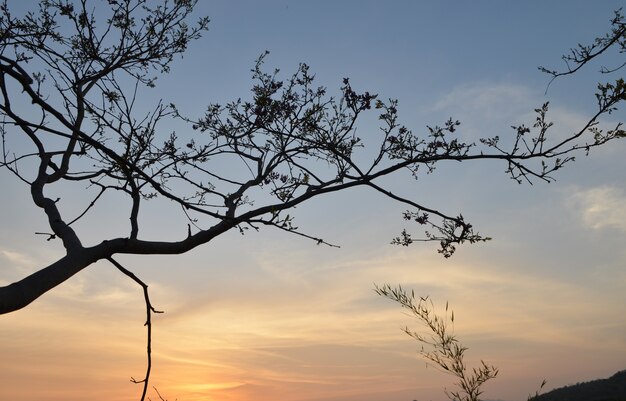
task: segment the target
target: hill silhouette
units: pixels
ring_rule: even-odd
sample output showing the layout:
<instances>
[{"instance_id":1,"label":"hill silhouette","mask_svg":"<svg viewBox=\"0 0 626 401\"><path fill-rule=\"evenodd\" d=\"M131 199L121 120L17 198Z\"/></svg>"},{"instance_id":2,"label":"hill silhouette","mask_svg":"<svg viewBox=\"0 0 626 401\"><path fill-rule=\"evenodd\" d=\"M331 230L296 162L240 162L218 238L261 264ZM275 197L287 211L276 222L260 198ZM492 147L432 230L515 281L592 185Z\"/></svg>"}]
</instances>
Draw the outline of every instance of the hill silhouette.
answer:
<instances>
[{"instance_id":1,"label":"hill silhouette","mask_svg":"<svg viewBox=\"0 0 626 401\"><path fill-rule=\"evenodd\" d=\"M626 370L623 370L606 379L601 379L565 386L540 395L531 399L534 401L626 401Z\"/></svg>"}]
</instances>

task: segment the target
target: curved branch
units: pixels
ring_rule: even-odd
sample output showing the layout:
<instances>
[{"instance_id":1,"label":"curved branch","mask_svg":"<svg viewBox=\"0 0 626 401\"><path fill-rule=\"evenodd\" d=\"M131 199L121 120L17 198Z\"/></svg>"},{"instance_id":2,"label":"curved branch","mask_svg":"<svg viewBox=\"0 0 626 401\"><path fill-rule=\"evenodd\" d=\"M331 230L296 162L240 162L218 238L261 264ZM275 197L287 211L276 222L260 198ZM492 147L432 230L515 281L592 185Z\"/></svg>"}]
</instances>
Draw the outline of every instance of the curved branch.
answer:
<instances>
[{"instance_id":1,"label":"curved branch","mask_svg":"<svg viewBox=\"0 0 626 401\"><path fill-rule=\"evenodd\" d=\"M577 48L570 49L570 55L565 55L561 57L565 62L567 67L566 71L551 70L542 66L538 67L539 70L552 76L547 86L546 90L546 94L552 82L559 77L573 74L614 46L618 44L623 52L626 45L626 23L620 9L615 11L615 17L610 21L614 28L611 32L603 37L597 37L592 45L583 45L579 44ZM626 65L626 61L617 67L609 69L602 67L600 72L604 73L608 73L616 71ZM569 62L573 62L575 67L571 67Z\"/></svg>"}]
</instances>

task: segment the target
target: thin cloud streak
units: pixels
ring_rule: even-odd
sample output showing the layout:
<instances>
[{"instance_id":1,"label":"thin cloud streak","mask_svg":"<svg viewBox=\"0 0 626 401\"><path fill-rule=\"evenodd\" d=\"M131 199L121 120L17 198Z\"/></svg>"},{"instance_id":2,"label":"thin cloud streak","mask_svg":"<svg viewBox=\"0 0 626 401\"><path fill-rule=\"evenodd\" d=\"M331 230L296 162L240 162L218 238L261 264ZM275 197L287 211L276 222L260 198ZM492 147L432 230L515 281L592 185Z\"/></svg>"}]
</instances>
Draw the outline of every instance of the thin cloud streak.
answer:
<instances>
[{"instance_id":1,"label":"thin cloud streak","mask_svg":"<svg viewBox=\"0 0 626 401\"><path fill-rule=\"evenodd\" d=\"M586 189L572 188L569 192L571 202L570 206L580 210L583 223L588 227L594 230L600 230L610 228L616 229L622 231L626 231L626 194L623 189L612 186L600 186Z\"/></svg>"}]
</instances>

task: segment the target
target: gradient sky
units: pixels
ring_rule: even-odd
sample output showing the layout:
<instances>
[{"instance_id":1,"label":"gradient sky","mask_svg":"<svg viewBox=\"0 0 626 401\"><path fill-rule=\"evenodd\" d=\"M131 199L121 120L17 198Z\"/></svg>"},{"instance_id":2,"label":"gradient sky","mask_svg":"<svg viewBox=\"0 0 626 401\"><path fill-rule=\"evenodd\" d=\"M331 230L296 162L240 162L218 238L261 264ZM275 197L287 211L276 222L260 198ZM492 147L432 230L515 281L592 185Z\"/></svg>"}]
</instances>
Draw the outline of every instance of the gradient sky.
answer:
<instances>
[{"instance_id":1,"label":"gradient sky","mask_svg":"<svg viewBox=\"0 0 626 401\"><path fill-rule=\"evenodd\" d=\"M152 382L170 401L398 401L446 399L442 388L452 386L453 380L416 357L417 344L399 330L406 325L420 329L399 307L373 293L373 284L400 284L455 310L457 335L467 347L470 365L482 359L501 368L499 377L486 386L485 399L523 400L546 378L547 389L607 376L626 368L626 144L622 140L592 152L556 175L556 184L519 185L506 177L503 163L449 164L416 182L405 176L391 183L406 195L453 214L460 212L493 242L463 247L448 261L437 255L435 244L418 244L408 248L391 246L389 240L402 229L401 206L361 190L317 200L296 210L297 226L342 246L337 250L271 230L247 234L229 233L202 248L178 257L127 257L119 259L149 283L154 305L167 312L154 318L154 366ZM560 54L605 32L619 1L474 1L470 2L366 1L201 1L196 14L211 16L210 29L153 89L145 92L146 107L160 97L192 116L200 116L207 104L249 96L251 66L258 55L268 49L267 66L291 74L300 62L308 62L320 83L337 95L343 77L350 77L353 88L399 99L401 122L417 132L452 117L461 120L465 139L512 134L511 125L534 121L533 110L549 99L555 134L573 132L593 112L599 64L591 65L576 76L555 81L545 94L548 79L536 66L562 67ZM0 394L9 401L137 400L141 390L128 379L143 377L145 360L144 306L141 289L103 262L93 266L47 294L26 309L0 317ZM45 219L28 198L28 188L0 170L0 284L9 284L61 256L61 246L33 233L45 230ZM145 211L149 237L186 231L186 221L157 202ZM81 229L88 244L115 233L111 203ZM359 136L375 135L377 128L373 119L357 126ZM185 133L189 128L172 121L163 130ZM618 64L619 55L609 54L605 62ZM607 123L626 119L620 110Z\"/></svg>"}]
</instances>

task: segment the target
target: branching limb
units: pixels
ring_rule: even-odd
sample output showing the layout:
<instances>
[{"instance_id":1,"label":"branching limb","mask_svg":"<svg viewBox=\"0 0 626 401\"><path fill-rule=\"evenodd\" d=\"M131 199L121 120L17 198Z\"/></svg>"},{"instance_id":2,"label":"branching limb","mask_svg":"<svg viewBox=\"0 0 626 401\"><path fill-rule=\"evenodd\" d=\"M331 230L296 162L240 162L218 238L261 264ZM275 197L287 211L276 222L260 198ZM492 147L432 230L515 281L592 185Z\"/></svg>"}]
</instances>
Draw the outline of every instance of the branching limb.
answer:
<instances>
[{"instance_id":1,"label":"branching limb","mask_svg":"<svg viewBox=\"0 0 626 401\"><path fill-rule=\"evenodd\" d=\"M566 71L561 71L555 70L544 67L538 67L540 71L544 72L552 76L549 85L558 77L574 74L587 64L600 56L608 50L617 46L622 53L626 48L626 22L620 8L614 12L614 17L611 21L612 28L608 33L595 39L592 44L588 45L578 44L577 48L571 48L569 54L561 56L566 65ZM626 62L616 67L611 68L603 67L599 70L603 73L608 73L616 71L625 66Z\"/></svg>"},{"instance_id":2,"label":"branching limb","mask_svg":"<svg viewBox=\"0 0 626 401\"><path fill-rule=\"evenodd\" d=\"M421 225L425 225L434 229L441 234L434 234L430 231L426 231L426 238L422 239L415 239L405 230L402 231L400 236L393 239L392 244L407 246L416 241L436 241L440 242L440 249L437 251L447 258L453 255L456 249L455 244L462 244L466 241L472 243L489 241L491 237L484 237L479 234L474 232L472 225L466 222L462 215L455 217L450 216L434 209L425 207L411 200L399 196L369 181L366 184L388 197L401 203L406 204L416 209L416 211L407 211L403 213L404 219L408 221L414 221ZM435 215L442 219L442 224L435 223L430 220L430 215Z\"/></svg>"},{"instance_id":3,"label":"branching limb","mask_svg":"<svg viewBox=\"0 0 626 401\"><path fill-rule=\"evenodd\" d=\"M146 309L146 320L145 324L147 331L147 364L145 377L141 380L137 380L131 377L131 382L138 384L143 383L142 395L139 401L145 401L146 393L148 388L152 365L151 347L152 337L152 328L151 317L152 313L163 313L163 311L156 310L151 304L148 291L148 286L132 272L127 269L111 257L107 260L114 265L120 271L142 287Z\"/></svg>"}]
</instances>

